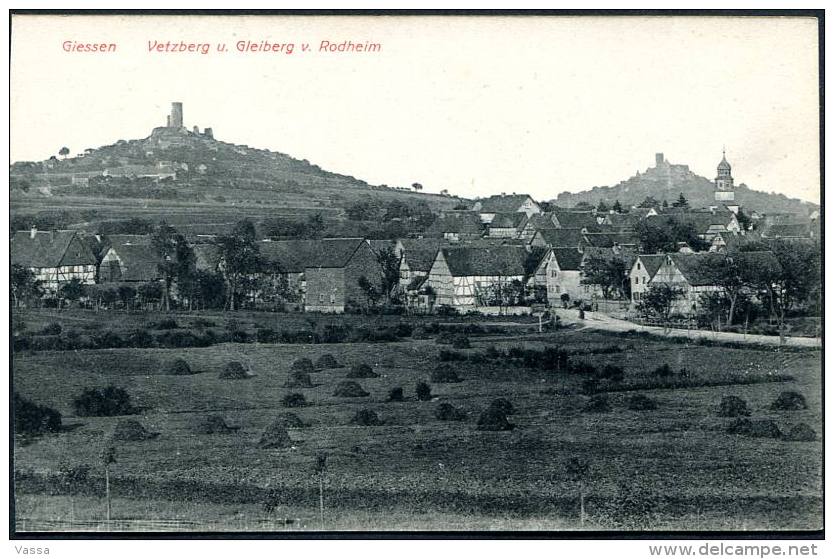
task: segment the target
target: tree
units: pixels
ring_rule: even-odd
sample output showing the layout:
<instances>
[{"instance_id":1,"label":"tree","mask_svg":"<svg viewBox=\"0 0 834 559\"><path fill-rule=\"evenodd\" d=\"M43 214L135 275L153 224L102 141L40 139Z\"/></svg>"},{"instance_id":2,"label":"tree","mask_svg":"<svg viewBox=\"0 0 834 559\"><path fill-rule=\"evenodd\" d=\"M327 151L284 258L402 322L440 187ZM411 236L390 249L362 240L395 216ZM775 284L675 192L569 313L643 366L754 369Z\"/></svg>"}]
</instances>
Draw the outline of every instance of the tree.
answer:
<instances>
[{"instance_id":1,"label":"tree","mask_svg":"<svg viewBox=\"0 0 834 559\"><path fill-rule=\"evenodd\" d=\"M739 208L737 213L736 218L742 231L745 232L749 231L753 229L753 222L751 217L744 213L743 209Z\"/></svg>"},{"instance_id":2,"label":"tree","mask_svg":"<svg viewBox=\"0 0 834 559\"><path fill-rule=\"evenodd\" d=\"M667 208L669 207L669 204L667 200L665 198L662 202L662 208L666 209Z\"/></svg>"},{"instance_id":3,"label":"tree","mask_svg":"<svg viewBox=\"0 0 834 559\"><path fill-rule=\"evenodd\" d=\"M64 299L71 303L79 300L84 294L84 286L78 278L73 278L68 282L62 284L58 290L58 295L60 299Z\"/></svg>"},{"instance_id":4,"label":"tree","mask_svg":"<svg viewBox=\"0 0 834 559\"><path fill-rule=\"evenodd\" d=\"M151 244L159 259L157 267L163 279L163 301L166 311L170 311L170 291L173 282L189 275L194 271L196 258L192 249L184 237L173 228L163 222L151 236Z\"/></svg>"},{"instance_id":5,"label":"tree","mask_svg":"<svg viewBox=\"0 0 834 559\"><path fill-rule=\"evenodd\" d=\"M619 255L608 258L599 256L592 256L587 259L583 267L583 278L580 283L587 285L596 285L601 288L604 299L609 300L613 294L621 298L630 298L630 283L628 275L629 270L624 260Z\"/></svg>"},{"instance_id":6,"label":"tree","mask_svg":"<svg viewBox=\"0 0 834 559\"><path fill-rule=\"evenodd\" d=\"M382 269L382 289L390 301L391 293L399 282L400 276L400 264L402 259L401 255L397 254L395 248L391 246L387 246L378 251L376 257Z\"/></svg>"},{"instance_id":7,"label":"tree","mask_svg":"<svg viewBox=\"0 0 834 559\"><path fill-rule=\"evenodd\" d=\"M137 294L136 289L128 285L120 285L117 290L118 296L120 300L126 309L130 308L135 300Z\"/></svg>"},{"instance_id":8,"label":"tree","mask_svg":"<svg viewBox=\"0 0 834 559\"><path fill-rule=\"evenodd\" d=\"M65 160L69 153L70 153L70 149L67 147L61 147L58 153L60 155L61 155Z\"/></svg>"},{"instance_id":9,"label":"tree","mask_svg":"<svg viewBox=\"0 0 834 559\"><path fill-rule=\"evenodd\" d=\"M612 208L616 213L620 214L624 213L624 210L619 200L617 199L614 204Z\"/></svg>"},{"instance_id":10,"label":"tree","mask_svg":"<svg viewBox=\"0 0 834 559\"><path fill-rule=\"evenodd\" d=\"M358 278L357 283L358 285L365 295L370 305L375 306L381 297L382 295L377 285L371 282L366 276L363 275Z\"/></svg>"},{"instance_id":11,"label":"tree","mask_svg":"<svg viewBox=\"0 0 834 559\"><path fill-rule=\"evenodd\" d=\"M577 202L574 206L574 209L578 211L589 211L593 209L593 207L589 202L585 201L579 201L581 202Z\"/></svg>"},{"instance_id":12,"label":"tree","mask_svg":"<svg viewBox=\"0 0 834 559\"><path fill-rule=\"evenodd\" d=\"M688 208L689 204L687 200L682 193L679 193L679 195L678 199L674 202L673 202L672 206L676 208Z\"/></svg>"},{"instance_id":13,"label":"tree","mask_svg":"<svg viewBox=\"0 0 834 559\"><path fill-rule=\"evenodd\" d=\"M610 210L604 200L600 200L596 208L597 212L602 213L606 213Z\"/></svg>"},{"instance_id":14,"label":"tree","mask_svg":"<svg viewBox=\"0 0 834 559\"><path fill-rule=\"evenodd\" d=\"M686 242L694 251L701 251L709 248L709 243L700 238L694 224L686 219L679 219L671 216L664 220L656 219L639 221L634 227L640 241L643 253L677 252L679 242Z\"/></svg>"},{"instance_id":15,"label":"tree","mask_svg":"<svg viewBox=\"0 0 834 559\"><path fill-rule=\"evenodd\" d=\"M217 239L216 243L220 250L221 263L221 269L228 287L228 310L235 310L238 294L245 278L261 271L263 265L256 239L254 225L248 220L242 220L235 225L231 234L221 236Z\"/></svg>"},{"instance_id":16,"label":"tree","mask_svg":"<svg viewBox=\"0 0 834 559\"><path fill-rule=\"evenodd\" d=\"M648 196L636 207L641 208L654 208L659 206L659 202L654 198L650 196Z\"/></svg>"},{"instance_id":17,"label":"tree","mask_svg":"<svg viewBox=\"0 0 834 559\"><path fill-rule=\"evenodd\" d=\"M311 239L316 239L320 238L326 227L323 217L320 213L316 213L316 214L309 216L306 223L307 237Z\"/></svg>"},{"instance_id":18,"label":"tree","mask_svg":"<svg viewBox=\"0 0 834 559\"><path fill-rule=\"evenodd\" d=\"M648 290L644 293L640 303L638 305L638 310L644 313L648 316L655 316L659 318L663 324L664 328L668 330L669 319L676 301L684 295L684 291L679 287L670 284L662 283L663 284L651 285Z\"/></svg>"},{"instance_id":19,"label":"tree","mask_svg":"<svg viewBox=\"0 0 834 559\"><path fill-rule=\"evenodd\" d=\"M416 182L412 184L412 188L416 191L419 191L423 189L423 186L419 183Z\"/></svg>"},{"instance_id":20,"label":"tree","mask_svg":"<svg viewBox=\"0 0 834 559\"><path fill-rule=\"evenodd\" d=\"M697 265L697 273L706 279L707 283L720 288L728 304L726 323L730 326L733 322L735 307L741 293L751 285L752 279L750 266L753 262L742 253L735 254L731 253L723 254L708 254L700 259ZM711 304L712 309L720 309L719 305Z\"/></svg>"},{"instance_id":21,"label":"tree","mask_svg":"<svg viewBox=\"0 0 834 559\"><path fill-rule=\"evenodd\" d=\"M19 306L22 301L27 301L33 298L43 296L42 282L36 278L35 274L31 269L15 264L11 265L10 284L13 301L15 306Z\"/></svg>"}]
</instances>

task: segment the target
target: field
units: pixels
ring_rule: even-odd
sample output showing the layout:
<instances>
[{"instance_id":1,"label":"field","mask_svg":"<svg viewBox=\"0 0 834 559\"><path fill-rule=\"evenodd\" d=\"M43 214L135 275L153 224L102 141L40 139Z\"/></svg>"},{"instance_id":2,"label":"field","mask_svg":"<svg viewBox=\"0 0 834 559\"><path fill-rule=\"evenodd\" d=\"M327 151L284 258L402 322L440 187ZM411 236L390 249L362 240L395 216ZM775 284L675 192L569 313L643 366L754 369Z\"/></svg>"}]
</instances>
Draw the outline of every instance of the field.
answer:
<instances>
[{"instance_id":1,"label":"field","mask_svg":"<svg viewBox=\"0 0 834 559\"><path fill-rule=\"evenodd\" d=\"M625 369L623 382L605 386L611 411L596 414L583 410L588 400L580 375L529 368L517 361L451 361L462 379L457 383L431 383L433 401L417 401L414 388L439 365L439 351L452 349L433 336L404 337L398 342L321 344L229 343L179 349L131 348L73 351L25 351L14 354L14 387L22 396L58 409L64 417L63 432L15 441L16 515L18 529L102 530L105 505L101 453L119 417L75 417L72 401L85 387L125 387L141 411L132 417L160 436L151 440L116 443L116 463L112 465L113 530L308 530L323 529L526 530L821 530L822 514L822 443L727 434L728 419L716 414L722 397L733 394L746 400L753 419L773 419L783 433L802 422L821 434L821 352L711 347L567 328L539 334L530 322L495 319L502 329L469 337L472 348L458 350L462 357L480 354L493 345L500 354L514 348L539 349L553 345L597 369L609 363ZM30 330L58 321L65 329L95 322L102 328L127 329L144 325L148 316L113 313L39 311L24 317ZM304 356L314 360L326 352L334 355L342 367L313 372L313 388L285 389L291 362ZM296 413L307 426L290 430L291 447L264 450L256 445L265 427L286 410ZM475 426L480 413L501 396L513 404L512 431L481 431ZM346 399L332 394L352 365L369 363L380 377L357 380L370 396ZM264 323L298 329L311 316L240 313L232 317L245 326ZM227 434L197 435L192 424L210 413L220 413L238 430ZM795 389L807 398L808 410L774 411L769 407L780 392ZM685 367L684 388L661 388L651 372L664 362L677 374ZM586 518L580 522L579 484L566 467L571 458L583 459L589 467L582 481ZM89 478L72 490L61 484L58 471L89 464ZM222 380L218 375L229 360L243 362L255 375L243 380ZM323 522L318 516L319 483L312 466L320 453L326 454ZM657 401L657 410L631 411L626 405L636 388ZM434 410L445 401L466 412L463 421L440 421ZM357 410L374 409L384 424L364 427L350 423ZM164 366L178 356L187 360L196 375L166 375ZM289 392L304 392L309 406L290 409L281 406L281 398ZM404 320L398 317L344 317L325 320L375 324ZM404 389L404 402L388 402L388 392L397 385ZM231 317L206 316L220 325Z\"/></svg>"}]
</instances>

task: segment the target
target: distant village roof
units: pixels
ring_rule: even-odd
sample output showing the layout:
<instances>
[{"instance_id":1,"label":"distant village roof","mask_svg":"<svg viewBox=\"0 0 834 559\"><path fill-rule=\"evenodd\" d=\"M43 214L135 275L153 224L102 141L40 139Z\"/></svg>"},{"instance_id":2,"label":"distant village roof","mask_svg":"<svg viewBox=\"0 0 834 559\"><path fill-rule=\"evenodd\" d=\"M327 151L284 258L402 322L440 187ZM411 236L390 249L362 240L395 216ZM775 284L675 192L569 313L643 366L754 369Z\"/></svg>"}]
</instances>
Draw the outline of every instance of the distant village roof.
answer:
<instances>
[{"instance_id":1,"label":"distant village roof","mask_svg":"<svg viewBox=\"0 0 834 559\"><path fill-rule=\"evenodd\" d=\"M584 212L557 210L554 213L560 227L567 228L580 228L584 227L590 230L597 227L598 224L592 212Z\"/></svg>"},{"instance_id":2,"label":"distant village roof","mask_svg":"<svg viewBox=\"0 0 834 559\"><path fill-rule=\"evenodd\" d=\"M635 232L612 232L592 232L586 233L583 237L587 244L592 247L601 247L608 248L616 245L623 246L629 246L636 247L639 243L639 238Z\"/></svg>"},{"instance_id":3,"label":"distant village roof","mask_svg":"<svg viewBox=\"0 0 834 559\"><path fill-rule=\"evenodd\" d=\"M427 233L454 233L470 235L481 235L483 232L483 226L478 214L471 212L458 212L454 213L446 213L438 217L428 229Z\"/></svg>"},{"instance_id":4,"label":"distant village roof","mask_svg":"<svg viewBox=\"0 0 834 559\"><path fill-rule=\"evenodd\" d=\"M732 221L733 217L732 212L719 211L714 212L708 211L694 211L665 213L660 215L647 217L646 221L651 224L666 223L669 219L679 223L691 223L694 227L697 233L703 235L712 228L713 230L725 228Z\"/></svg>"},{"instance_id":5,"label":"distant village roof","mask_svg":"<svg viewBox=\"0 0 834 559\"><path fill-rule=\"evenodd\" d=\"M32 231L19 231L15 233L11 241L10 254L12 264L33 268L55 268L61 266L86 265L94 265L98 262L95 255L87 243L81 242L76 231L64 230L62 231L35 231L33 236Z\"/></svg>"},{"instance_id":6,"label":"distant village roof","mask_svg":"<svg viewBox=\"0 0 834 559\"><path fill-rule=\"evenodd\" d=\"M531 227L535 230L553 228L558 226L558 223L555 219L555 212L545 212L538 214L533 214L529 219L525 227Z\"/></svg>"},{"instance_id":7,"label":"distant village roof","mask_svg":"<svg viewBox=\"0 0 834 559\"><path fill-rule=\"evenodd\" d=\"M526 214L523 212L499 212L501 213L496 213L493 219L489 224L490 228L510 228L521 229L526 223L528 219Z\"/></svg>"},{"instance_id":8,"label":"distant village roof","mask_svg":"<svg viewBox=\"0 0 834 559\"><path fill-rule=\"evenodd\" d=\"M339 238L337 239L303 240L269 241L262 241L258 243L261 255L268 263L284 273L301 273L307 268L343 268L365 241L361 238Z\"/></svg>"},{"instance_id":9,"label":"distant village roof","mask_svg":"<svg viewBox=\"0 0 834 559\"><path fill-rule=\"evenodd\" d=\"M582 254L582 259L583 263L590 258L600 258L606 260L610 260L617 258L623 261L627 271L631 267L636 259L637 255L636 247L631 246L621 247L584 247Z\"/></svg>"},{"instance_id":10,"label":"distant village roof","mask_svg":"<svg viewBox=\"0 0 834 559\"><path fill-rule=\"evenodd\" d=\"M559 268L566 271L577 271L581 270L581 266L583 255L578 249L567 247L557 247L552 249L557 261Z\"/></svg>"},{"instance_id":11,"label":"distant village roof","mask_svg":"<svg viewBox=\"0 0 834 559\"><path fill-rule=\"evenodd\" d=\"M512 194L510 195L494 195L476 202L476 208L478 203L480 204L478 211L482 213L492 213L517 212L527 199L532 197L525 194Z\"/></svg>"},{"instance_id":12,"label":"distant village roof","mask_svg":"<svg viewBox=\"0 0 834 559\"><path fill-rule=\"evenodd\" d=\"M536 233L546 245L553 247L579 247L583 239L582 228L553 228L551 229L541 229Z\"/></svg>"},{"instance_id":13,"label":"distant village roof","mask_svg":"<svg viewBox=\"0 0 834 559\"><path fill-rule=\"evenodd\" d=\"M668 256L672 261L691 286L700 286L713 285L714 282L711 277L710 271L722 265L723 256L715 253L673 253Z\"/></svg>"},{"instance_id":14,"label":"distant village roof","mask_svg":"<svg viewBox=\"0 0 834 559\"><path fill-rule=\"evenodd\" d=\"M606 216L606 220L612 227L619 228L633 228L639 221L645 217L634 213L621 214L619 213L611 213Z\"/></svg>"},{"instance_id":15,"label":"distant village roof","mask_svg":"<svg viewBox=\"0 0 834 559\"><path fill-rule=\"evenodd\" d=\"M160 259L149 243L147 244L123 244L111 247L109 250L113 251L122 263L120 280L124 281L152 281L161 278L158 266Z\"/></svg>"},{"instance_id":16,"label":"distant village roof","mask_svg":"<svg viewBox=\"0 0 834 559\"><path fill-rule=\"evenodd\" d=\"M442 245L434 239L421 239L421 241L435 241L418 245L406 246L402 257L410 271L428 272L430 270L438 251Z\"/></svg>"},{"instance_id":17,"label":"distant village roof","mask_svg":"<svg viewBox=\"0 0 834 559\"><path fill-rule=\"evenodd\" d=\"M533 262L536 256L520 246L497 246L493 247L443 247L441 251L452 275L457 277L466 276L525 276L532 272L538 262Z\"/></svg>"}]
</instances>

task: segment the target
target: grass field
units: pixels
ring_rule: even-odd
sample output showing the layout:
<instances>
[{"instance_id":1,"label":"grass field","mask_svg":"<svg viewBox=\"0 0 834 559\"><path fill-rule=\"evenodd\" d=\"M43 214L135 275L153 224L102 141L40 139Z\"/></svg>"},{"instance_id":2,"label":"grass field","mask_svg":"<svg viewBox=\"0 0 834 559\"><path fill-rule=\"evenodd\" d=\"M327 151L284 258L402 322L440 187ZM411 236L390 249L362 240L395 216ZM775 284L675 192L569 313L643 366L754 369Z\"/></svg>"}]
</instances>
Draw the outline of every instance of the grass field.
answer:
<instances>
[{"instance_id":1,"label":"grass field","mask_svg":"<svg viewBox=\"0 0 834 559\"><path fill-rule=\"evenodd\" d=\"M98 457L119 417L75 417L71 400L85 388L113 384L125 388L142 410L135 418L160 437L142 442L116 442L117 463L112 466L114 529L230 530L384 529L533 529L806 530L822 528L822 441L798 442L726 434L727 419L716 415L721 397L734 394L747 400L753 419L773 419L783 432L803 421L821 433L821 352L708 347L566 329L540 334L520 326L517 333L471 337L472 349L557 346L572 354L618 344L623 351L582 355L581 360L599 367L610 363L625 368L624 389L609 392L610 413L588 413L577 376L489 363L455 362L463 382L432 385L433 402L416 401L415 383L428 379L444 346L431 339L410 339L393 343L291 344L221 344L205 348L22 352L14 355L14 386L23 396L58 409L64 416L64 432L16 442L16 515L19 529L101 529L104 510L102 466ZM688 370L693 387L639 390L658 401L658 410L637 412L627 409L628 384L643 382L662 363ZM284 388L293 359L332 353L344 367L313 373L313 389ZM290 430L293 446L283 449L260 449L256 441L277 412L295 411L308 426ZM477 416L497 397L508 397L517 411L509 419L517 428L507 432L477 431ZM118 322L148 320L90 312L50 313L43 311L26 318L30 329L49 323ZM380 376L358 381L370 396L343 399L332 394L352 364L369 363ZM221 413L239 431L220 435L194 435L191 424L209 413ZM587 520L580 525L578 486L565 467L571 457L586 459L589 469L584 482ZM57 484L56 471L83 464L91 465L90 480L72 493ZM784 390L799 390L808 400L808 410L772 411L769 404ZM319 522L318 482L312 468L318 452L327 454L324 525ZM229 360L248 364L256 376L243 380L220 380L219 373ZM433 415L440 402L450 402L467 413L463 421L440 421ZM375 410L385 424L369 428L350 424L351 417L362 408ZM167 376L163 366L178 356L186 359L197 375ZM310 405L289 410L279 402L290 391L304 393ZM388 391L403 386L405 402L387 402ZM242 314L234 318L244 323L264 321L264 315ZM275 507L268 513L262 505L269 499Z\"/></svg>"}]
</instances>

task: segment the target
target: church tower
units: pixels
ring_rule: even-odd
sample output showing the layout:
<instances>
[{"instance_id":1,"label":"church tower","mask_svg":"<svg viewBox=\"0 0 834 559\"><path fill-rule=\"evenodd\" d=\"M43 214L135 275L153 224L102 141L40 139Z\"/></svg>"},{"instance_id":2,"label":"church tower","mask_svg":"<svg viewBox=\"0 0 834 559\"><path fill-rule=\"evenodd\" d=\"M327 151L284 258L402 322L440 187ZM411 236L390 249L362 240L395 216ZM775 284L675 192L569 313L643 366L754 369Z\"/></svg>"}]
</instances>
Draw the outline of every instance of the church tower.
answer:
<instances>
[{"instance_id":1,"label":"church tower","mask_svg":"<svg viewBox=\"0 0 834 559\"><path fill-rule=\"evenodd\" d=\"M726 158L725 153L722 149L722 159L717 168L717 175L715 179L715 189L714 196L716 202L732 205L735 199L734 192L734 183L731 171L731 167Z\"/></svg>"}]
</instances>

